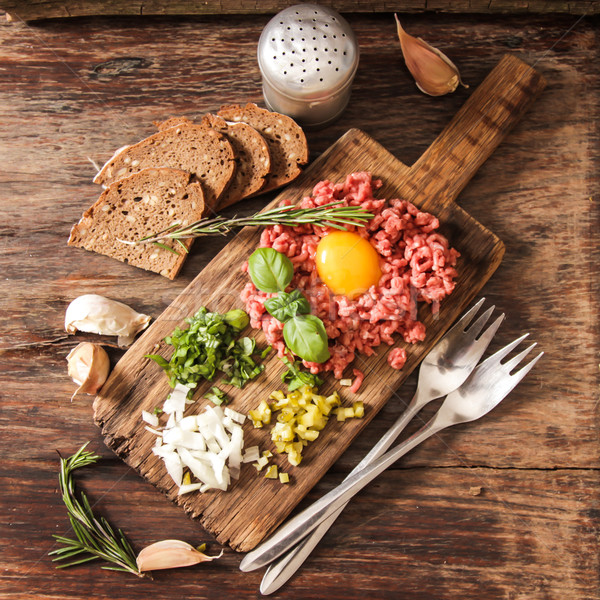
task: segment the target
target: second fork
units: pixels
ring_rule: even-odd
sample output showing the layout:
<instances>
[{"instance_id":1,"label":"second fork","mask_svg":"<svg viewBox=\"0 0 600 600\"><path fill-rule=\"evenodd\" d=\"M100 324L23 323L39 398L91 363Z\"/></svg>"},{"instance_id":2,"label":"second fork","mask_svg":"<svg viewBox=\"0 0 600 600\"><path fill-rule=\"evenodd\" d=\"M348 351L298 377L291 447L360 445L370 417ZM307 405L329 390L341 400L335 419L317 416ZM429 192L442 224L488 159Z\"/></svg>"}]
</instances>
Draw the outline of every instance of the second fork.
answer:
<instances>
[{"instance_id":1,"label":"second fork","mask_svg":"<svg viewBox=\"0 0 600 600\"><path fill-rule=\"evenodd\" d=\"M533 367L542 356L542 352L517 371L512 373L536 344L530 346L511 359L503 363L502 360L520 344L529 334L525 334L495 353L478 366L459 388L448 394L434 417L413 435L356 474L350 476L339 485L292 519L269 539L247 555L240 564L240 569L244 571L260 568L283 554L305 537L347 503L353 496L394 462L414 447L441 430L454 425L479 419L495 407L523 378Z\"/></svg>"},{"instance_id":2,"label":"second fork","mask_svg":"<svg viewBox=\"0 0 600 600\"><path fill-rule=\"evenodd\" d=\"M460 386L476 366L492 339L505 315L499 316L482 335L480 333L492 314L494 306L488 309L467 329L486 299L482 298L449 330L427 355L420 366L417 389L408 407L392 426L347 477L348 478L360 471L382 455L391 445L417 413L427 404L433 400L447 394ZM318 528L300 542L277 561L270 565L261 583L260 591L264 595L271 594L282 586L299 568L341 513L346 506L342 506L337 512L320 524Z\"/></svg>"}]
</instances>

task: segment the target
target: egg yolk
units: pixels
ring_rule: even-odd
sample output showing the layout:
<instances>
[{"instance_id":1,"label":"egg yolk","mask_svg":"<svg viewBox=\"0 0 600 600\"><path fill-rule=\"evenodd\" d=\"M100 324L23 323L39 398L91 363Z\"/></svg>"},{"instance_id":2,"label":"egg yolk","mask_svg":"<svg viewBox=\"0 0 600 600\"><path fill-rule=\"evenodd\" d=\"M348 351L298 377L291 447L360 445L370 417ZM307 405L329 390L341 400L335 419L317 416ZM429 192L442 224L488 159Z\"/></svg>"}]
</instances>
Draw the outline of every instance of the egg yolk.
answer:
<instances>
[{"instance_id":1,"label":"egg yolk","mask_svg":"<svg viewBox=\"0 0 600 600\"><path fill-rule=\"evenodd\" d=\"M370 286L377 284L381 276L378 254L368 241L355 233L338 231L329 234L322 238L317 247L315 260L318 274L321 279L334 294L343 295L353 299L368 290Z\"/></svg>"}]
</instances>

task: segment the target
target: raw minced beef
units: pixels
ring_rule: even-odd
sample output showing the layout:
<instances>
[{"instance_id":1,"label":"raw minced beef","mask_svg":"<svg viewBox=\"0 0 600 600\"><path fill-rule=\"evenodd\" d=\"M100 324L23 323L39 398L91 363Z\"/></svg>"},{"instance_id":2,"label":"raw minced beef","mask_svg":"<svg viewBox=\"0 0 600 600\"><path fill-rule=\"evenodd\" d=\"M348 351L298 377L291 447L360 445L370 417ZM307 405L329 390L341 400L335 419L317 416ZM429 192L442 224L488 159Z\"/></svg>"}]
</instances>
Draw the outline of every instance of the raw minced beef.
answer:
<instances>
[{"instance_id":1,"label":"raw minced beef","mask_svg":"<svg viewBox=\"0 0 600 600\"><path fill-rule=\"evenodd\" d=\"M398 334L409 344L425 339L425 327L417 318L417 302L438 303L454 290L458 251L449 247L448 240L437 232L439 221L434 215L421 211L407 200L393 199L388 201L373 198L373 190L381 186L380 180L373 180L367 171L349 174L344 183L319 182L314 188L313 195L302 200L299 207L316 207L336 201L343 206L360 206L374 215L365 227L347 227L369 241L379 255L382 275L377 284L353 300L341 295L334 295L319 278L315 264L315 255L318 242L332 230L308 224L294 227L278 225L267 227L261 235L260 246L273 248L289 257L294 265L295 273L289 288L299 288L309 301L313 313L323 320L329 339L330 359L321 364L304 361L304 365L314 373L332 371L336 379L342 378L344 370L355 359L357 351L369 357L381 343L394 344L394 333ZM263 304L266 299L275 295L257 290L250 280L243 289L242 296L253 327L263 329L269 343L283 356L286 350L282 332L283 324L269 315ZM407 359L404 348L395 348L389 355L388 362L392 368L401 369ZM242 268L247 271L247 262Z\"/></svg>"}]
</instances>

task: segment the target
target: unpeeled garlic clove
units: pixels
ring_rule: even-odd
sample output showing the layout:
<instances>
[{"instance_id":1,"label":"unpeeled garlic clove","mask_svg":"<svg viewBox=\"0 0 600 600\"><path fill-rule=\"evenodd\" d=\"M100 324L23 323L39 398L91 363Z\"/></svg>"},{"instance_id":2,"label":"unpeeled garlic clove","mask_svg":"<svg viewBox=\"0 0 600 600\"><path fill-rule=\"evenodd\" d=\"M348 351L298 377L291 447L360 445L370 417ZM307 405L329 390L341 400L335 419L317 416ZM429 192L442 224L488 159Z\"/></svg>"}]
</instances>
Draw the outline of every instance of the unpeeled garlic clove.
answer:
<instances>
[{"instance_id":1,"label":"unpeeled garlic clove","mask_svg":"<svg viewBox=\"0 0 600 600\"><path fill-rule=\"evenodd\" d=\"M406 65L413 76L417 86L424 93L433 96L441 96L455 91L459 84L468 87L462 81L457 67L446 55L423 40L412 36L405 32L396 14L395 13L398 35Z\"/></svg>"},{"instance_id":2,"label":"unpeeled garlic clove","mask_svg":"<svg viewBox=\"0 0 600 600\"><path fill-rule=\"evenodd\" d=\"M219 558L223 552L217 556L212 557L207 555L185 542L178 540L163 540L152 544L143 549L137 556L137 564L138 568L141 572L190 566Z\"/></svg>"},{"instance_id":3,"label":"unpeeled garlic clove","mask_svg":"<svg viewBox=\"0 0 600 600\"><path fill-rule=\"evenodd\" d=\"M71 400L80 392L90 394L94 394L99 391L106 380L108 376L110 368L110 361L106 352L101 346L91 343L81 343L72 350L67 357L68 367L68 374L79 387L74 393Z\"/></svg>"},{"instance_id":4,"label":"unpeeled garlic clove","mask_svg":"<svg viewBox=\"0 0 600 600\"><path fill-rule=\"evenodd\" d=\"M91 333L97 333L103 335L116 335L120 346L129 345L134 340L136 334L147 327L151 319L149 315L138 313L127 305L95 294L87 294L78 297L69 304L65 316L65 328L68 333L74 333L78 330Z\"/></svg>"}]
</instances>

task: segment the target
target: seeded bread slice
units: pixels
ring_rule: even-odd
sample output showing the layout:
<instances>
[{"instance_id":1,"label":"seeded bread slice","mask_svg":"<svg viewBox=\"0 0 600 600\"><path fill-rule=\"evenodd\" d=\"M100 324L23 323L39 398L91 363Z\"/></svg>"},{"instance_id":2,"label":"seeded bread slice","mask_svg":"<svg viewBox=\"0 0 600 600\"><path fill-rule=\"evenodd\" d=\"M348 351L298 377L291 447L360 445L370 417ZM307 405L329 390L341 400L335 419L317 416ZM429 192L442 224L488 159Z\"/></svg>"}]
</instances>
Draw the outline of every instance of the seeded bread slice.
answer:
<instances>
[{"instance_id":1,"label":"seeded bread slice","mask_svg":"<svg viewBox=\"0 0 600 600\"><path fill-rule=\"evenodd\" d=\"M180 169L195 175L202 184L205 202L208 211L215 208L221 195L233 177L235 169L234 153L231 144L222 134L207 126L184 123L177 126L169 127L131 146L125 147L118 152L109 160L95 177L94 182L106 186L127 176L140 171L145 168L168 167Z\"/></svg>"},{"instance_id":2,"label":"seeded bread slice","mask_svg":"<svg viewBox=\"0 0 600 600\"><path fill-rule=\"evenodd\" d=\"M194 122L185 117L181 116L179 117L170 117L163 121L154 121L153 123L159 131L163 131L166 129L179 125L190 125Z\"/></svg>"},{"instance_id":3,"label":"seeded bread slice","mask_svg":"<svg viewBox=\"0 0 600 600\"><path fill-rule=\"evenodd\" d=\"M208 114L203 117L202 122L223 134L231 142L236 158L236 168L234 177L227 189L219 200L218 208L222 209L238 202L256 193L263 188L270 170L271 161L270 154L266 141L258 131L248 124L241 122L235 123L227 121L213 114Z\"/></svg>"},{"instance_id":4,"label":"seeded bread slice","mask_svg":"<svg viewBox=\"0 0 600 600\"><path fill-rule=\"evenodd\" d=\"M277 188L295 179L301 173L301 166L308 162L308 146L304 132L294 120L287 116L260 108L255 104L249 103L244 106L238 105L223 105L217 115L228 121L244 122L255 128L266 140L271 156L271 172L267 175L265 185L259 193Z\"/></svg>"},{"instance_id":5,"label":"seeded bread slice","mask_svg":"<svg viewBox=\"0 0 600 600\"><path fill-rule=\"evenodd\" d=\"M148 168L112 183L101 193L99 200L85 212L79 222L72 227L68 244L99 253L147 270L155 272L174 280L188 254L173 240L164 240L164 244L174 249L177 253L149 244L130 245L123 242L135 242L153 232L162 231L176 221L184 226L200 219L204 211L204 199L200 182L190 182L190 174L183 170L168 168ZM187 248L191 246L193 239L181 241Z\"/></svg>"}]
</instances>

